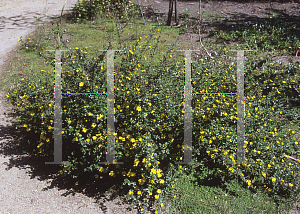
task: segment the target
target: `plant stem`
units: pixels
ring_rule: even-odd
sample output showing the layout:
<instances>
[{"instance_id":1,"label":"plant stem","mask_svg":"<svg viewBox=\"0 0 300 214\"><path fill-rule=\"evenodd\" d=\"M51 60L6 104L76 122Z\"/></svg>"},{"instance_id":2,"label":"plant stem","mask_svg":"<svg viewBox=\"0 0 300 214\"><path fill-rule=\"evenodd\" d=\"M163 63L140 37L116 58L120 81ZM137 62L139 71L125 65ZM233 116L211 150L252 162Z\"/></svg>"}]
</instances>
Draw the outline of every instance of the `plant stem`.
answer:
<instances>
[{"instance_id":1,"label":"plant stem","mask_svg":"<svg viewBox=\"0 0 300 214\"><path fill-rule=\"evenodd\" d=\"M198 29L199 41L201 45L205 50L207 54L208 54L210 58L215 58L213 57L212 57L210 53L209 53L205 47L202 42L200 29L202 21L201 16L201 2L203 1L199 0L199 25Z\"/></svg>"}]
</instances>

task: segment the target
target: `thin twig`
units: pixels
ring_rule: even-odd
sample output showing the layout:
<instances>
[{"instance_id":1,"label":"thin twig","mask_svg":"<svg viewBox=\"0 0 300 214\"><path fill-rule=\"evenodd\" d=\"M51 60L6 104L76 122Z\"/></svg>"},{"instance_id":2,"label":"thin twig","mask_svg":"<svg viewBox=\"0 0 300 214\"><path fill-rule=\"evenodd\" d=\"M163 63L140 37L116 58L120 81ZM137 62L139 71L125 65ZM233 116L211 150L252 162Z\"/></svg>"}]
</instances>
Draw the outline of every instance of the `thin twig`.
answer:
<instances>
[{"instance_id":1,"label":"thin twig","mask_svg":"<svg viewBox=\"0 0 300 214\"><path fill-rule=\"evenodd\" d=\"M12 167L14 167L23 163L29 160L32 156L30 155L28 158L23 161L22 161L19 163L12 165Z\"/></svg>"},{"instance_id":2,"label":"thin twig","mask_svg":"<svg viewBox=\"0 0 300 214\"><path fill-rule=\"evenodd\" d=\"M202 1L200 0L199 5L199 25L198 29L199 41L201 45L205 50L207 54L208 54L210 58L215 58L213 57L212 57L210 53L209 53L205 47L202 42L200 29L202 21L201 14L202 10L201 12L201 3Z\"/></svg>"},{"instance_id":3,"label":"thin twig","mask_svg":"<svg viewBox=\"0 0 300 214\"><path fill-rule=\"evenodd\" d=\"M191 170L203 164L199 163L198 165L194 166ZM189 175L185 175L184 177L180 179L175 181L175 182L178 181L182 180L183 179L187 176Z\"/></svg>"}]
</instances>

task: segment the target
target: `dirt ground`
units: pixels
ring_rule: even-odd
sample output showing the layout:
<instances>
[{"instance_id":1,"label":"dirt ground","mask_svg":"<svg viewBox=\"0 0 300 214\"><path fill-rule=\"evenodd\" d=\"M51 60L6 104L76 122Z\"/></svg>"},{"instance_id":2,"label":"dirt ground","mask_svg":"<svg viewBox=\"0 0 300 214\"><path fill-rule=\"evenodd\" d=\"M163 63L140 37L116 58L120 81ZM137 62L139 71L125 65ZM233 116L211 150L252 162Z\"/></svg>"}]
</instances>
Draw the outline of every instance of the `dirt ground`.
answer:
<instances>
[{"instance_id":1,"label":"dirt ground","mask_svg":"<svg viewBox=\"0 0 300 214\"><path fill-rule=\"evenodd\" d=\"M0 205L1 209L0 213L135 213L137 212L125 210L126 206L119 200L110 201L105 197L89 197L79 191L74 191L66 190L65 184L54 185L51 177L47 176L47 170L44 165L28 159L28 154L7 149L13 141L13 132L10 122L11 118L7 117L10 107L4 104L5 97L4 93L0 91L0 169L1 173L0 186ZM25 36L35 28L37 17L43 17L47 20L51 20L54 15L59 15L64 1L62 0L0 0L0 36L1 40L0 53L0 73L10 74L4 67L6 61L13 52L11 52L18 44L17 40L21 35ZM209 30L209 20L220 21L223 20L229 25L240 24L244 24L257 21L259 19L268 17L270 13L284 13L290 15L299 14L300 9L300 5L299 1L295 1L295 3L280 1L270 3L261 1L242 1L246 3L241 3L237 1L202 1L202 12L208 18L203 20ZM133 2L140 3L147 21L154 20L159 14L166 21L169 5L169 0L133 0ZM179 17L182 21L185 11L189 11L190 16L196 19L199 15L199 1L182 1L178 0L178 5ZM189 42L190 48L194 48L198 39L198 34L193 31L193 29L189 29L185 35L181 39ZM295 203L294 209L290 211L290 214L300 213L300 207ZM65 10L69 8L78 0L68 0ZM37 165L38 170L33 173L30 166ZM214 20L211 15L216 15L218 18ZM184 23L180 20L180 24ZM15 166L12 165L21 163Z\"/></svg>"},{"instance_id":2,"label":"dirt ground","mask_svg":"<svg viewBox=\"0 0 300 214\"><path fill-rule=\"evenodd\" d=\"M244 1L217 1L203 0L201 4L202 23L200 28L202 41L214 42L212 38L208 37L208 31L213 28L216 28L224 30L236 25L247 25L259 23L277 14L281 14L285 16L293 16L300 15L300 1L285 1L279 0L270 2L266 1L242 0ZM186 44L183 49L198 50L204 51L199 41L198 27L199 13L199 1L191 0L178 0L178 8L179 26L175 24L175 10L173 5L172 27L188 26L187 27L186 33L181 36L178 42ZM141 4L141 9L146 22L156 21L156 17L160 17L159 21L166 25L169 8L169 0L133 0L133 2ZM299 57L290 56L273 58L274 62L279 61L286 64L293 62L300 61ZM186 14L188 14L190 18L185 20Z\"/></svg>"},{"instance_id":3,"label":"dirt ground","mask_svg":"<svg viewBox=\"0 0 300 214\"><path fill-rule=\"evenodd\" d=\"M271 14L283 12L289 15L294 15L299 14L300 5L299 1L294 1L294 3L281 1L272 2L269 5L268 1L247 1L247 0L242 3L238 1L201 1L201 8L203 14L207 13L208 11L212 11L212 15L223 17L221 20L238 20L239 22L248 21L257 18L264 18L268 17L269 11ZM133 2L138 3L144 6L144 11L147 15L147 12L153 12L156 14L162 14L167 15L169 8L169 0L133 0ZM190 17L196 18L199 17L199 1L189 0L182 1L178 0L178 9L179 17L182 17L185 13L188 9ZM148 22L150 20L148 16ZM173 9L174 12L174 6Z\"/></svg>"}]
</instances>

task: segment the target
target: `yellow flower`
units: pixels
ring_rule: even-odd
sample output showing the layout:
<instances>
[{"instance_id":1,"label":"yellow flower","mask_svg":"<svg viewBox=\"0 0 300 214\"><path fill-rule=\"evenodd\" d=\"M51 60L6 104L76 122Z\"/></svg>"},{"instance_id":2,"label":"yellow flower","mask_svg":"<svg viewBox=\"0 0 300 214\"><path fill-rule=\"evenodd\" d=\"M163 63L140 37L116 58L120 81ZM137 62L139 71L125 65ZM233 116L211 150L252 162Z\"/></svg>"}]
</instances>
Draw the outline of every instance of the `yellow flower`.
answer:
<instances>
[{"instance_id":1,"label":"yellow flower","mask_svg":"<svg viewBox=\"0 0 300 214\"><path fill-rule=\"evenodd\" d=\"M252 185L251 184L251 180L247 180L248 186Z\"/></svg>"},{"instance_id":2,"label":"yellow flower","mask_svg":"<svg viewBox=\"0 0 300 214\"><path fill-rule=\"evenodd\" d=\"M81 130L85 133L88 131L86 130L88 129L84 128Z\"/></svg>"},{"instance_id":3,"label":"yellow flower","mask_svg":"<svg viewBox=\"0 0 300 214\"><path fill-rule=\"evenodd\" d=\"M129 195L133 194L133 191L129 191Z\"/></svg>"},{"instance_id":4,"label":"yellow flower","mask_svg":"<svg viewBox=\"0 0 300 214\"><path fill-rule=\"evenodd\" d=\"M266 177L266 173L262 172L262 174L265 178Z\"/></svg>"},{"instance_id":5,"label":"yellow flower","mask_svg":"<svg viewBox=\"0 0 300 214\"><path fill-rule=\"evenodd\" d=\"M137 174L134 172L128 172L127 175L129 177L133 177Z\"/></svg>"},{"instance_id":6,"label":"yellow flower","mask_svg":"<svg viewBox=\"0 0 300 214\"><path fill-rule=\"evenodd\" d=\"M81 87L84 85L83 82L80 82L79 85Z\"/></svg>"},{"instance_id":7,"label":"yellow flower","mask_svg":"<svg viewBox=\"0 0 300 214\"><path fill-rule=\"evenodd\" d=\"M293 184L289 183L289 186L293 187Z\"/></svg>"},{"instance_id":8,"label":"yellow flower","mask_svg":"<svg viewBox=\"0 0 300 214\"><path fill-rule=\"evenodd\" d=\"M160 194L161 193L161 189L158 189L157 192L158 193Z\"/></svg>"},{"instance_id":9,"label":"yellow flower","mask_svg":"<svg viewBox=\"0 0 300 214\"><path fill-rule=\"evenodd\" d=\"M110 171L109 176L114 176L114 171Z\"/></svg>"},{"instance_id":10,"label":"yellow flower","mask_svg":"<svg viewBox=\"0 0 300 214\"><path fill-rule=\"evenodd\" d=\"M134 167L138 166L139 161L140 160L136 159L134 161Z\"/></svg>"},{"instance_id":11,"label":"yellow flower","mask_svg":"<svg viewBox=\"0 0 300 214\"><path fill-rule=\"evenodd\" d=\"M45 143L41 143L36 147L39 148Z\"/></svg>"},{"instance_id":12,"label":"yellow flower","mask_svg":"<svg viewBox=\"0 0 300 214\"><path fill-rule=\"evenodd\" d=\"M165 183L165 182L162 178L160 181L161 184Z\"/></svg>"},{"instance_id":13,"label":"yellow flower","mask_svg":"<svg viewBox=\"0 0 300 214\"><path fill-rule=\"evenodd\" d=\"M272 180L274 183L276 180L276 178L273 177Z\"/></svg>"},{"instance_id":14,"label":"yellow flower","mask_svg":"<svg viewBox=\"0 0 300 214\"><path fill-rule=\"evenodd\" d=\"M159 197L159 195L155 195L155 199L158 199Z\"/></svg>"},{"instance_id":15,"label":"yellow flower","mask_svg":"<svg viewBox=\"0 0 300 214\"><path fill-rule=\"evenodd\" d=\"M156 169L152 168L151 171L154 175L155 174L157 173L156 170Z\"/></svg>"},{"instance_id":16,"label":"yellow flower","mask_svg":"<svg viewBox=\"0 0 300 214\"><path fill-rule=\"evenodd\" d=\"M137 109L137 111L141 111L141 107L138 106Z\"/></svg>"},{"instance_id":17,"label":"yellow flower","mask_svg":"<svg viewBox=\"0 0 300 214\"><path fill-rule=\"evenodd\" d=\"M141 191L138 191L137 194L140 195L142 194Z\"/></svg>"},{"instance_id":18,"label":"yellow flower","mask_svg":"<svg viewBox=\"0 0 300 214\"><path fill-rule=\"evenodd\" d=\"M143 178L144 179L139 179L138 181L142 186L145 182L145 179Z\"/></svg>"},{"instance_id":19,"label":"yellow flower","mask_svg":"<svg viewBox=\"0 0 300 214\"><path fill-rule=\"evenodd\" d=\"M101 115L97 115L97 120L101 119L102 117L103 119L103 115L99 114Z\"/></svg>"},{"instance_id":20,"label":"yellow flower","mask_svg":"<svg viewBox=\"0 0 300 214\"><path fill-rule=\"evenodd\" d=\"M94 123L91 125L94 129L96 126L96 124Z\"/></svg>"}]
</instances>

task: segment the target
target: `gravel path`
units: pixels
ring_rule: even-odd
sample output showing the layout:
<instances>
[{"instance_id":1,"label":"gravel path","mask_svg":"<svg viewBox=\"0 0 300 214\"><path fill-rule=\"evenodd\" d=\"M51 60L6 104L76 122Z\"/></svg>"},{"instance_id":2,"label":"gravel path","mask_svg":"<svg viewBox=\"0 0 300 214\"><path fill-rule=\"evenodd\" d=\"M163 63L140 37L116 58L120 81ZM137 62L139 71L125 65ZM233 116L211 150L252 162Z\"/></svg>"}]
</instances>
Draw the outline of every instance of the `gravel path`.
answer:
<instances>
[{"instance_id":1,"label":"gravel path","mask_svg":"<svg viewBox=\"0 0 300 214\"><path fill-rule=\"evenodd\" d=\"M11 136L14 130L11 126L11 118L6 115L11 107L6 105L4 92L0 90L0 213L10 214L31 213L29 214L40 213L48 214L83 213L87 214L98 213L137 213L132 211L127 211L124 204L119 199L111 200L108 199L108 194L97 198L93 197L88 197L89 194L82 194L81 191L75 191L70 188L66 188L67 184L54 185L49 172L56 167L52 165L45 165L43 160L37 162L36 158L32 158L27 154L21 151L9 150L7 145L14 145L15 142ZM1 40L0 51L0 74L5 74L5 63L9 56L18 44L18 39L22 34L23 38L35 29L36 23L36 18L41 18L46 21L53 19L54 16L59 15L65 0L0 0L0 36ZM65 11L71 8L78 0L68 0L65 6Z\"/></svg>"}]
</instances>

